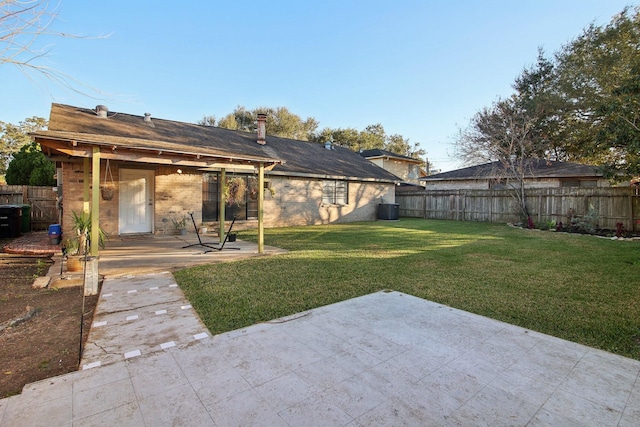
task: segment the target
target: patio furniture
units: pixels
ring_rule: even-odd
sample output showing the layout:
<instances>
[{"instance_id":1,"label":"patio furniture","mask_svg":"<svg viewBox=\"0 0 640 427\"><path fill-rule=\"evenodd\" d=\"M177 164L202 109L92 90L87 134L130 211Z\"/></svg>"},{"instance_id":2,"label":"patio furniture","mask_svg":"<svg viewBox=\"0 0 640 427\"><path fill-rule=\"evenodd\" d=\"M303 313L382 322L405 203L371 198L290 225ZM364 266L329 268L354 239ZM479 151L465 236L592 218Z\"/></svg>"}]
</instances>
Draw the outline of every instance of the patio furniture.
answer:
<instances>
[{"instance_id":1,"label":"patio furniture","mask_svg":"<svg viewBox=\"0 0 640 427\"><path fill-rule=\"evenodd\" d=\"M237 217L235 215L227 233L225 233L225 238L219 246L211 246L217 244L213 242L202 242L199 231L193 216L193 212L189 212L194 228L198 241L198 243L191 244L181 247L186 248L197 246L201 246L207 249L202 253L207 253L216 250L221 251L223 250L231 232L234 224ZM228 250L240 250L240 248L235 247L225 248Z\"/></svg>"}]
</instances>

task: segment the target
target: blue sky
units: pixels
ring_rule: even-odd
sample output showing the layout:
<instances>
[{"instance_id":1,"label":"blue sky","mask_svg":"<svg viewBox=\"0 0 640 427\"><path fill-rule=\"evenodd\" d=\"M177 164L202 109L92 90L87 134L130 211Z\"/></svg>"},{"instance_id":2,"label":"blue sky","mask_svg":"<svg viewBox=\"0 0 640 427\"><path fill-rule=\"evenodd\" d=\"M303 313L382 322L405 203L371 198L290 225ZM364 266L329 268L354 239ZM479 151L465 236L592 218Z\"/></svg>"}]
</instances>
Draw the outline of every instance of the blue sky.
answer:
<instances>
[{"instance_id":1,"label":"blue sky","mask_svg":"<svg viewBox=\"0 0 640 427\"><path fill-rule=\"evenodd\" d=\"M445 171L459 167L452 146L459 128L465 127L475 112L512 92L511 83L524 67L534 64L539 46L550 54L578 35L589 23L604 24L631 2L614 0L538 0L534 1L398 0L326 0L313 2L298 0L160 2L141 0L119 1L62 0L53 29L79 35L109 37L80 39L42 38L36 44L50 47L51 53L42 63L65 72L98 92L87 90L89 96L72 93L55 86L33 80L8 65L0 65L0 121L15 123L32 116L48 117L52 101L90 108L104 103L110 110L194 123L205 115L225 116L240 104L248 108L284 106L303 118L314 117L320 122L320 127L364 129L369 124L381 123L388 134L399 134L423 147L437 167Z\"/></svg>"}]
</instances>

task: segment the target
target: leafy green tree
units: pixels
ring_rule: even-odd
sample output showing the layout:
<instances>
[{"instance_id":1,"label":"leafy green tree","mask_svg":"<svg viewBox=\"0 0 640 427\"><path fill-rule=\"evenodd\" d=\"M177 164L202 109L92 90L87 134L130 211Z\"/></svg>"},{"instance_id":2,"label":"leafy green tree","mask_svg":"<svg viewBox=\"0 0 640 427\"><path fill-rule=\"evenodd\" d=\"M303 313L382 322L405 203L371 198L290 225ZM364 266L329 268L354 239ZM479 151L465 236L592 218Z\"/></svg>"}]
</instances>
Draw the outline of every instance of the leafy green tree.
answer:
<instances>
[{"instance_id":1,"label":"leafy green tree","mask_svg":"<svg viewBox=\"0 0 640 427\"><path fill-rule=\"evenodd\" d=\"M375 124L366 126L364 130L360 132L360 148L364 150L382 148L384 148L387 138L386 133L382 124L379 123Z\"/></svg>"},{"instance_id":2,"label":"leafy green tree","mask_svg":"<svg viewBox=\"0 0 640 427\"><path fill-rule=\"evenodd\" d=\"M299 116L291 112L285 107L278 107L276 108L259 108L255 110L256 117L258 113L266 114L266 125L267 133L286 138L308 141L317 129L318 123L316 119L309 117L304 120Z\"/></svg>"},{"instance_id":3,"label":"leafy green tree","mask_svg":"<svg viewBox=\"0 0 640 427\"><path fill-rule=\"evenodd\" d=\"M258 113L267 115L266 122L266 133L269 135L300 140L311 140L318 126L317 120L311 117L304 119L297 115L292 113L285 107L269 108L271 107L260 107L253 110L247 110L242 106L237 106L233 112L216 121L215 116L205 116L197 123L201 125L222 127L228 129L250 132L254 132L256 126Z\"/></svg>"},{"instance_id":4,"label":"leafy green tree","mask_svg":"<svg viewBox=\"0 0 640 427\"><path fill-rule=\"evenodd\" d=\"M552 89L562 101L558 114L562 128L557 136L567 158L572 160L602 165L611 177L628 178L638 173L638 141L635 113L639 101L638 92L634 89L640 67L640 8L627 8L613 18L609 24L602 26L590 25L576 38L566 45L556 54L555 83Z\"/></svg>"},{"instance_id":5,"label":"leafy green tree","mask_svg":"<svg viewBox=\"0 0 640 427\"><path fill-rule=\"evenodd\" d=\"M603 165L606 174L610 176L621 174L627 177L640 176L640 71L636 68L632 76L611 92L611 96L608 102L603 102L596 114L602 120L595 141L597 146L605 148Z\"/></svg>"},{"instance_id":6,"label":"leafy green tree","mask_svg":"<svg viewBox=\"0 0 640 427\"><path fill-rule=\"evenodd\" d=\"M363 150L376 149L384 149L399 154L416 158L420 158L427 153L420 148L418 143L410 144L408 140L397 134L388 136L380 123L369 125L362 131L352 128L324 128L319 132L316 132L320 122L311 117L304 120L284 107L271 108L267 107L260 107L253 110L246 110L243 106L238 106L230 113L220 119L216 119L215 116L204 116L197 124L207 126L216 126L228 129L250 132L255 132L258 114L266 114L266 134L287 138L324 144L329 141L334 145L346 148L356 152Z\"/></svg>"},{"instance_id":7,"label":"leafy green tree","mask_svg":"<svg viewBox=\"0 0 640 427\"><path fill-rule=\"evenodd\" d=\"M47 120L43 118L34 116L26 119L17 125L0 121L0 175L4 175L12 156L20 150L22 146L30 143L31 139L28 133L45 129L47 125Z\"/></svg>"},{"instance_id":8,"label":"leafy green tree","mask_svg":"<svg viewBox=\"0 0 640 427\"><path fill-rule=\"evenodd\" d=\"M6 184L13 185L54 186L56 182L53 177L55 173L55 167L53 162L49 161L41 150L39 144L35 142L22 146L19 152L15 153L6 173Z\"/></svg>"},{"instance_id":9,"label":"leafy green tree","mask_svg":"<svg viewBox=\"0 0 640 427\"><path fill-rule=\"evenodd\" d=\"M385 145L385 150L408 157L419 158L426 155L426 151L420 148L418 143L410 144L409 139L406 139L400 135L395 134L387 137Z\"/></svg>"},{"instance_id":10,"label":"leafy green tree","mask_svg":"<svg viewBox=\"0 0 640 427\"><path fill-rule=\"evenodd\" d=\"M513 157L543 158L600 165L609 176L620 180L640 174L640 81L640 8L626 8L605 26L588 25L580 35L568 43L549 60L541 50L535 65L523 71L516 79L513 85L515 92L513 96L479 112L471 121L468 130L460 132L457 145L459 156L469 164L506 159L506 153ZM510 145L504 141L520 140L515 152L509 150Z\"/></svg>"}]
</instances>

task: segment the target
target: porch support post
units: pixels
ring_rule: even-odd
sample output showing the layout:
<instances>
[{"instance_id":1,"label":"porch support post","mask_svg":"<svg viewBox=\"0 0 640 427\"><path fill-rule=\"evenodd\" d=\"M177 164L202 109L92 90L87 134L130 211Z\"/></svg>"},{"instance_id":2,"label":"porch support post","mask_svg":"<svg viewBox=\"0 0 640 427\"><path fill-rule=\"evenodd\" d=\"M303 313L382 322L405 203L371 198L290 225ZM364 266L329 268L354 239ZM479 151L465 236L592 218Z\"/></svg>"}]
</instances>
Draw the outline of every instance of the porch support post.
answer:
<instances>
[{"instance_id":1,"label":"porch support post","mask_svg":"<svg viewBox=\"0 0 640 427\"><path fill-rule=\"evenodd\" d=\"M264 253L264 190L264 163L260 162L258 170L258 253L260 254Z\"/></svg>"},{"instance_id":2,"label":"porch support post","mask_svg":"<svg viewBox=\"0 0 640 427\"><path fill-rule=\"evenodd\" d=\"M83 160L83 191L84 189L83 196L83 205L82 214L88 215L90 211L90 158L86 157Z\"/></svg>"},{"instance_id":3,"label":"porch support post","mask_svg":"<svg viewBox=\"0 0 640 427\"><path fill-rule=\"evenodd\" d=\"M220 243L224 242L225 236L225 209L226 201L225 197L226 177L226 169L221 167L220 180L220 194L219 201L220 199L219 210L219 235Z\"/></svg>"},{"instance_id":4,"label":"porch support post","mask_svg":"<svg viewBox=\"0 0 640 427\"><path fill-rule=\"evenodd\" d=\"M92 183L91 206L91 237L90 235L91 243L91 256L98 256L99 250L99 212L100 190L100 147L93 147L92 160Z\"/></svg>"}]
</instances>

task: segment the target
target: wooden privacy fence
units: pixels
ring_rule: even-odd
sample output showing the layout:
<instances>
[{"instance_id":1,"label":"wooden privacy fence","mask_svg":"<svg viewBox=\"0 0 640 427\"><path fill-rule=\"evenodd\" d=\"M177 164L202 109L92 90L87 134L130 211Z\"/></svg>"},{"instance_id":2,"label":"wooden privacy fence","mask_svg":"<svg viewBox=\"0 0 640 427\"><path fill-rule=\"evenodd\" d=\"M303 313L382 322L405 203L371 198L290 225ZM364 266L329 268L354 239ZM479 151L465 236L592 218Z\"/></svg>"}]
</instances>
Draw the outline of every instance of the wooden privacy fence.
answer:
<instances>
[{"instance_id":1,"label":"wooden privacy fence","mask_svg":"<svg viewBox=\"0 0 640 427\"><path fill-rule=\"evenodd\" d=\"M56 201L57 194L51 187L12 185L0 185L0 204L22 204L31 206L30 214L31 220L31 230L47 230L49 225L59 223L58 212Z\"/></svg>"},{"instance_id":2,"label":"wooden privacy fence","mask_svg":"<svg viewBox=\"0 0 640 427\"><path fill-rule=\"evenodd\" d=\"M592 207L599 216L598 224L601 228L616 229L616 223L622 223L627 230L640 230L640 189L635 187L581 188L565 188L526 189L527 204L533 220L537 222L550 221L568 223L570 209L578 216L586 215ZM467 221L479 221L503 223L520 221L517 204L510 190L429 190L396 194L396 202L400 207L400 216Z\"/></svg>"}]
</instances>

